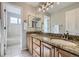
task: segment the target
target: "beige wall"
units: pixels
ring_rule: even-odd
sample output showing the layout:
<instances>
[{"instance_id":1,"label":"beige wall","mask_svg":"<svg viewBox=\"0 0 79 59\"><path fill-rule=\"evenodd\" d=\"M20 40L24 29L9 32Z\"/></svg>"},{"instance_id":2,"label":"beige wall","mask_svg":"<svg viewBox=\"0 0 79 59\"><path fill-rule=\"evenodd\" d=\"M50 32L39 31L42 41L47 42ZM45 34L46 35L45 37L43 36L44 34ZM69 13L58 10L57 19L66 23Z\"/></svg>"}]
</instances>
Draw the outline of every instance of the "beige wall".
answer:
<instances>
[{"instance_id":1,"label":"beige wall","mask_svg":"<svg viewBox=\"0 0 79 59\"><path fill-rule=\"evenodd\" d=\"M18 6L22 8L23 18L24 20L27 19L28 15L35 15L35 8L31 6L20 2L21 3L17 2L19 3L10 3L17 6Z\"/></svg>"},{"instance_id":2,"label":"beige wall","mask_svg":"<svg viewBox=\"0 0 79 59\"><path fill-rule=\"evenodd\" d=\"M64 8L63 9L58 11L54 13L52 13L51 17L51 33L53 28L52 27L54 25L58 25L56 24L61 25L61 29L60 32L63 33L65 32L65 12L72 9L77 8L79 7L79 4L74 4L76 5L72 5L68 7ZM40 23L41 23L43 23L44 19L44 14L38 12L37 9L32 6L23 4L21 3L13 3L13 4L18 6L22 8L23 9L22 14L23 12L23 20L26 20L28 23L28 16L30 15L34 16L41 17L41 19ZM41 27L43 26L40 24L40 28ZM42 29L43 31L43 28ZM32 28L32 30L33 30L33 29Z\"/></svg>"},{"instance_id":3,"label":"beige wall","mask_svg":"<svg viewBox=\"0 0 79 59\"><path fill-rule=\"evenodd\" d=\"M22 3L11 3L18 6L22 8L23 18L24 21L25 19L28 23L28 17L29 15L39 17L41 18L40 25L41 30L42 30L41 25L42 27L41 23L43 22L43 16L45 16L41 13L39 13L37 9L32 6L26 4L26 5ZM35 29L30 29L33 30ZM28 28L28 30L29 30L29 29Z\"/></svg>"},{"instance_id":4,"label":"beige wall","mask_svg":"<svg viewBox=\"0 0 79 59\"><path fill-rule=\"evenodd\" d=\"M61 29L60 32L63 33L65 32L65 12L76 8L79 8L79 4L74 4L76 5L72 5L62 9L63 10L60 10L54 13L52 13L51 18L51 33L53 28L52 26L54 25L58 25L57 24L61 25Z\"/></svg>"}]
</instances>

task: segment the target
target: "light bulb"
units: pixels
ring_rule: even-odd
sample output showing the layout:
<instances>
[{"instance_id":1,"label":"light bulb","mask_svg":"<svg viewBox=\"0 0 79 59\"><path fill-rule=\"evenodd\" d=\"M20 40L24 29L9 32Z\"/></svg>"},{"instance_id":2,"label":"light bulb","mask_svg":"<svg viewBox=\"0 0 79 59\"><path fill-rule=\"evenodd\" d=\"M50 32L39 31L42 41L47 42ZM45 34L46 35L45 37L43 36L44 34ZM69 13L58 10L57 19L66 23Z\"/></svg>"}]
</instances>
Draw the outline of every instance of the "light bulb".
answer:
<instances>
[{"instance_id":1,"label":"light bulb","mask_svg":"<svg viewBox=\"0 0 79 59\"><path fill-rule=\"evenodd\" d=\"M47 4L48 5L50 5L49 1Z\"/></svg>"},{"instance_id":2,"label":"light bulb","mask_svg":"<svg viewBox=\"0 0 79 59\"><path fill-rule=\"evenodd\" d=\"M39 11L41 11L41 8L39 8Z\"/></svg>"},{"instance_id":3,"label":"light bulb","mask_svg":"<svg viewBox=\"0 0 79 59\"><path fill-rule=\"evenodd\" d=\"M45 8L43 4L42 7L43 10Z\"/></svg>"},{"instance_id":4,"label":"light bulb","mask_svg":"<svg viewBox=\"0 0 79 59\"><path fill-rule=\"evenodd\" d=\"M45 12L45 10L42 11Z\"/></svg>"},{"instance_id":5,"label":"light bulb","mask_svg":"<svg viewBox=\"0 0 79 59\"><path fill-rule=\"evenodd\" d=\"M51 5L51 8L53 8L53 5Z\"/></svg>"},{"instance_id":6,"label":"light bulb","mask_svg":"<svg viewBox=\"0 0 79 59\"><path fill-rule=\"evenodd\" d=\"M45 9L48 10L48 9L49 8Z\"/></svg>"}]
</instances>

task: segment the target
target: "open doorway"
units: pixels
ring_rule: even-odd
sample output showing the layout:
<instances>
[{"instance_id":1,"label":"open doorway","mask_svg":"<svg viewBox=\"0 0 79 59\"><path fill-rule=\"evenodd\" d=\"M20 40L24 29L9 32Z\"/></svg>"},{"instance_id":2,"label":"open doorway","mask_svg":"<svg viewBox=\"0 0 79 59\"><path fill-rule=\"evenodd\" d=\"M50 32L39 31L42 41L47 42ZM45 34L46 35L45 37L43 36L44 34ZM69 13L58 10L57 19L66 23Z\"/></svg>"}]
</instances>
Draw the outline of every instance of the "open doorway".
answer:
<instances>
[{"instance_id":1,"label":"open doorway","mask_svg":"<svg viewBox=\"0 0 79 59\"><path fill-rule=\"evenodd\" d=\"M7 15L6 19L7 18L6 20L7 26L6 25L7 29L7 44L6 55L4 55L8 57L9 56L10 57L15 56L21 52L21 46L22 36L21 38L22 34L22 25L21 14L21 10L20 9L15 7L15 6L7 4L6 11L7 9L6 17Z\"/></svg>"},{"instance_id":2,"label":"open doorway","mask_svg":"<svg viewBox=\"0 0 79 59\"><path fill-rule=\"evenodd\" d=\"M20 45L20 41L21 37L20 39L21 33L21 20L19 14L16 14L11 12L7 12L7 39L8 37L7 42L8 43L7 46L16 45Z\"/></svg>"},{"instance_id":3,"label":"open doorway","mask_svg":"<svg viewBox=\"0 0 79 59\"><path fill-rule=\"evenodd\" d=\"M22 8L17 6L18 5L16 5L9 3L2 3L2 13L1 11L2 15L1 26L2 27L1 32L1 36L2 34L1 39L1 56L10 57L23 56L23 57L30 56L31 56L26 49L27 49L27 47L26 40L27 42L26 38L26 34L27 28L26 29L27 25L26 21L24 23L23 18L22 13L23 15L22 10ZM23 25L25 25L26 23L26 26Z\"/></svg>"},{"instance_id":4,"label":"open doorway","mask_svg":"<svg viewBox=\"0 0 79 59\"><path fill-rule=\"evenodd\" d=\"M8 17L7 17L7 52L6 53L8 53L8 54L12 52L19 52L20 51L20 40L21 40L21 19L19 14L13 13L12 12L7 12L7 15ZM14 51L17 50L17 51ZM13 50L12 49L13 49ZM12 51L11 51L12 50ZM10 54L11 55L11 54Z\"/></svg>"}]
</instances>

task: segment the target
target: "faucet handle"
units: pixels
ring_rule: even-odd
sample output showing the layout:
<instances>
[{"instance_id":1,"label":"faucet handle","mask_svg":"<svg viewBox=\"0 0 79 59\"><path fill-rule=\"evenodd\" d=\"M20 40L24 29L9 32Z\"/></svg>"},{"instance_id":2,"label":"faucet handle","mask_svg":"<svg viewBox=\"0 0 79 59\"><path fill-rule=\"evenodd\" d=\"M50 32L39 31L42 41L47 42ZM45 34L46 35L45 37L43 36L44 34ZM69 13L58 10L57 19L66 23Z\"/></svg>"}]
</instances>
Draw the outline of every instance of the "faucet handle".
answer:
<instances>
[{"instance_id":1,"label":"faucet handle","mask_svg":"<svg viewBox=\"0 0 79 59\"><path fill-rule=\"evenodd\" d=\"M63 39L65 39L65 33L63 33L61 37Z\"/></svg>"}]
</instances>

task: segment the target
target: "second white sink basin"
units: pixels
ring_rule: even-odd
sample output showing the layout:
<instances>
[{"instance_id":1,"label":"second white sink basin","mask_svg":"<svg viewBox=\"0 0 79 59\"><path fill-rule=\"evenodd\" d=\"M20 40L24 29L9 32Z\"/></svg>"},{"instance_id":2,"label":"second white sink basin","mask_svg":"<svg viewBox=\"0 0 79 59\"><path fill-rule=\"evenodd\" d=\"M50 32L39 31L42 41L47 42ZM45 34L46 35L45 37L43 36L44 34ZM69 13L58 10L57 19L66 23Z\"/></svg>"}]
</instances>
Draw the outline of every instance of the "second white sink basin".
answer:
<instances>
[{"instance_id":1,"label":"second white sink basin","mask_svg":"<svg viewBox=\"0 0 79 59\"><path fill-rule=\"evenodd\" d=\"M67 41L59 39L52 39L51 42L52 43L57 45L69 47L73 47L77 46L77 44Z\"/></svg>"}]
</instances>

